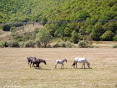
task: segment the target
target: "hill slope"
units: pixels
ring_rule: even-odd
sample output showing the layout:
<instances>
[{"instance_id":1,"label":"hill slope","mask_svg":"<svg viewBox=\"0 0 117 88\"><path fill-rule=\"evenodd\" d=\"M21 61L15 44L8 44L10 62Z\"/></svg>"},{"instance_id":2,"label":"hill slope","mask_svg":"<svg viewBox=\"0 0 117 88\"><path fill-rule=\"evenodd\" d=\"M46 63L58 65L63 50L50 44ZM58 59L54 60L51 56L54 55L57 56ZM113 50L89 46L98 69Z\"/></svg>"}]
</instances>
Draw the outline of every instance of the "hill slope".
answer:
<instances>
[{"instance_id":1,"label":"hill slope","mask_svg":"<svg viewBox=\"0 0 117 88\"><path fill-rule=\"evenodd\" d=\"M55 7L61 3L62 2L66 1L66 0L58 2L60 1L58 0L0 0L0 20L1 18L0 22L2 23L11 22L9 23L14 22L22 22L37 21L41 21L42 17L43 19L44 14L48 14L47 13L52 11L54 7Z\"/></svg>"},{"instance_id":2,"label":"hill slope","mask_svg":"<svg viewBox=\"0 0 117 88\"><path fill-rule=\"evenodd\" d=\"M73 0L29 0L19 0L21 1L15 0L1 0L0 3L0 23L4 23L11 22L9 23L18 22L42 22L61 21L72 21L76 20L81 21L95 21L93 22L84 22L78 23L80 22L68 23L64 23L48 24L44 23L43 25L45 25L50 32L53 37L59 37L65 40L71 40L72 42L73 35L77 33L78 39L86 39L91 40L89 39L98 40L117 40L117 21L111 22L106 20L117 20L117 5L116 0ZM103 22L98 22L98 21L102 21Z\"/></svg>"}]
</instances>

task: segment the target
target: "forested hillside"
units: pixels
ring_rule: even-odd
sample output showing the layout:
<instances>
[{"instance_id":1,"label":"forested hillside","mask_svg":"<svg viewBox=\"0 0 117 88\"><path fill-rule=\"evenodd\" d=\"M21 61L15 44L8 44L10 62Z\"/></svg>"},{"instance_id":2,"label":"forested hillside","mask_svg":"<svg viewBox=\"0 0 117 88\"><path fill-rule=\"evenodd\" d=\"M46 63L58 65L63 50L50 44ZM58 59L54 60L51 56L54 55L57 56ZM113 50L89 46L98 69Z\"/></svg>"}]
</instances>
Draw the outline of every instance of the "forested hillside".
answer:
<instances>
[{"instance_id":1,"label":"forested hillside","mask_svg":"<svg viewBox=\"0 0 117 88\"><path fill-rule=\"evenodd\" d=\"M70 0L55 9L50 16L47 15L48 22L49 21L77 21L75 20L82 21L87 21L85 22L80 22L68 23L48 24L46 25L48 29L52 29L51 32L52 35L58 37L63 37L68 40L74 36L75 36L75 32L79 33L78 34L78 38L80 39L87 38L85 39L102 40L117 40L117 21L111 22L105 21L108 20L117 20L117 4L116 0ZM95 22L92 22L93 21Z\"/></svg>"},{"instance_id":2,"label":"forested hillside","mask_svg":"<svg viewBox=\"0 0 117 88\"><path fill-rule=\"evenodd\" d=\"M50 14L54 9L56 7L61 3L62 3L67 0L64 0L59 2L59 0L0 0L0 23L4 23L8 22L12 23L13 22L26 22L39 21L43 20L43 19L45 15L46 14Z\"/></svg>"},{"instance_id":3,"label":"forested hillside","mask_svg":"<svg viewBox=\"0 0 117 88\"><path fill-rule=\"evenodd\" d=\"M70 41L74 43L76 43L80 40L84 39L89 40L97 40L95 41L104 40L109 41L113 40L117 41L117 4L116 0L0 0L0 23L8 23L27 22L43 22L43 24L49 31L52 36L56 38L60 38L66 41ZM58 23L54 23L50 24L49 22L60 22ZM63 21L68 21L68 23L63 23ZM75 21L83 21L81 22L73 22ZM70 23L69 22L69 21L74 21Z\"/></svg>"}]
</instances>

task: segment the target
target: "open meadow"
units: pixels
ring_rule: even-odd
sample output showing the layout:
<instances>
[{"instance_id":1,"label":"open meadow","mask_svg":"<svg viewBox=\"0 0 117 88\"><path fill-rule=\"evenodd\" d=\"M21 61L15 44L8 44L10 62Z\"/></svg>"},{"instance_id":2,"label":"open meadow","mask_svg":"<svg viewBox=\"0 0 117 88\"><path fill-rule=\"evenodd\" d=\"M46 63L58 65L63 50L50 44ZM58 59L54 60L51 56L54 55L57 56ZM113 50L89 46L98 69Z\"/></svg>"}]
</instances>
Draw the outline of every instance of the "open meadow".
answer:
<instances>
[{"instance_id":1,"label":"open meadow","mask_svg":"<svg viewBox=\"0 0 117 88\"><path fill-rule=\"evenodd\" d=\"M117 49L111 48L0 48L0 88L117 88ZM78 69L75 69L71 66L75 57L83 57L87 58L91 65L91 69L81 69L82 64L78 64ZM30 56L34 56L38 58L45 59L47 63L47 65L45 65L42 63L39 65L42 66L38 69L34 68L35 67L30 68L28 65L27 60L26 58ZM69 61L64 63L64 69L61 69L61 65L57 65L57 69L54 68L55 62L55 60L59 59L63 59L65 58Z\"/></svg>"}]
</instances>

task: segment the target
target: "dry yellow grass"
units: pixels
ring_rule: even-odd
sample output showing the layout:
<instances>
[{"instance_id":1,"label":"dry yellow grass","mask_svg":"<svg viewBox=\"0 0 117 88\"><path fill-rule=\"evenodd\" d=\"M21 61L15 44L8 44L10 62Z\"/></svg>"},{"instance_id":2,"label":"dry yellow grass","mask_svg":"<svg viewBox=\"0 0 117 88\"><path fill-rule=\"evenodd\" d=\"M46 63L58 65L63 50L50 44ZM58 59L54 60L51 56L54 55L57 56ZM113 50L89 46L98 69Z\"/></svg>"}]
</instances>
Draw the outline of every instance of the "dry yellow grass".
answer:
<instances>
[{"instance_id":1,"label":"dry yellow grass","mask_svg":"<svg viewBox=\"0 0 117 88\"><path fill-rule=\"evenodd\" d=\"M0 88L117 88L117 49L107 48L93 48L89 49L73 48L0 48ZM92 69L72 69L74 68L71 66L75 57L86 57L89 61L91 64ZM40 69L30 68L29 67L27 63L27 59L25 58L28 56L33 56L41 58L46 60L48 65L40 64L41 68ZM65 62L64 70L59 68L62 66L58 65L57 69L54 69L55 60L58 59L62 59L65 58L69 61L67 63ZM78 64L78 67L80 68L82 64Z\"/></svg>"},{"instance_id":2,"label":"dry yellow grass","mask_svg":"<svg viewBox=\"0 0 117 88\"><path fill-rule=\"evenodd\" d=\"M22 26L16 29L18 30L14 33L23 34L28 32L32 32L35 31L36 28L40 29L45 28L44 26L36 23L34 25L32 24L28 24L24 26ZM1 28L0 31L0 41L4 41L2 40L7 41L11 39L12 39L12 32L8 31L7 32L3 31L2 30Z\"/></svg>"}]
</instances>

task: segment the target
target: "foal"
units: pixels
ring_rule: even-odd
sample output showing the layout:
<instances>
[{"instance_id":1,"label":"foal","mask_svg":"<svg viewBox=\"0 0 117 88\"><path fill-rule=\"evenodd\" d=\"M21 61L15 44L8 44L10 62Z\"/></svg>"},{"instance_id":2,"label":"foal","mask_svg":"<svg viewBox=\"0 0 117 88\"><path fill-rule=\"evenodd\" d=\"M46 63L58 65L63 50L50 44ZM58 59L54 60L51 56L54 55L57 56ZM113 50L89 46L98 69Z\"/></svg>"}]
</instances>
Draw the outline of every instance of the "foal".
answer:
<instances>
[{"instance_id":1,"label":"foal","mask_svg":"<svg viewBox=\"0 0 117 88\"><path fill-rule=\"evenodd\" d=\"M62 59L64 60L56 60L55 69L57 66L57 64L62 64L61 67L61 68L65 66L64 65L63 63L66 61L67 63L67 59Z\"/></svg>"},{"instance_id":2,"label":"foal","mask_svg":"<svg viewBox=\"0 0 117 88\"><path fill-rule=\"evenodd\" d=\"M79 63L83 63L82 67L83 69L83 65L85 70L85 63L87 63L87 65L90 69L90 64L86 58L75 58L72 66L74 66L75 69L75 65L77 69L77 61Z\"/></svg>"}]
</instances>

